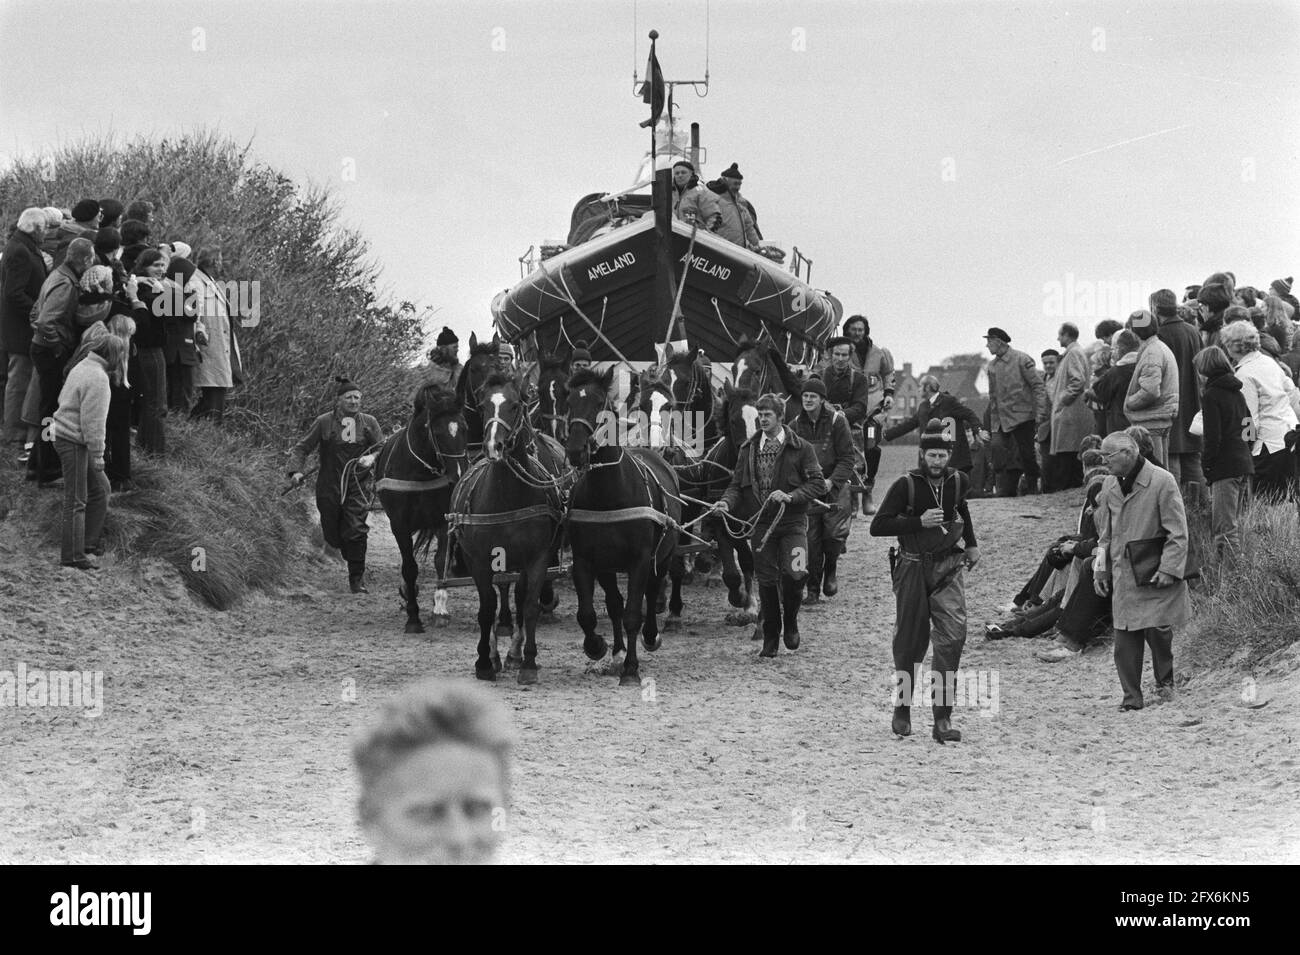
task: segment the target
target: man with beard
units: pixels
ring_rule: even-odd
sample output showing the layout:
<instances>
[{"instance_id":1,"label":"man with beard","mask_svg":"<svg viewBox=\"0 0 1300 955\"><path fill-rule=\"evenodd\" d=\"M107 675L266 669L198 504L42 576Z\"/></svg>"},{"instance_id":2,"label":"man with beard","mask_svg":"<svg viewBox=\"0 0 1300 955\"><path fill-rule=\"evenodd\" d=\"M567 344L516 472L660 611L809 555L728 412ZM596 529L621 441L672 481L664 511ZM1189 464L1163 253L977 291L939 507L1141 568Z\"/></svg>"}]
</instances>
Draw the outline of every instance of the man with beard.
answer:
<instances>
[{"instance_id":1,"label":"man with beard","mask_svg":"<svg viewBox=\"0 0 1300 955\"><path fill-rule=\"evenodd\" d=\"M459 341L455 333L445 325L436 340L435 348L429 352L430 365L426 372L423 385L435 384L454 392L462 367L458 359Z\"/></svg>"},{"instance_id":2,"label":"man with beard","mask_svg":"<svg viewBox=\"0 0 1300 955\"><path fill-rule=\"evenodd\" d=\"M874 342L870 336L869 322L864 315L853 315L844 324L844 335L853 343L853 362L867 379L867 414L863 426L863 447L866 467L861 507L864 517L876 513L872 500L872 492L881 457L880 443L882 426L876 416L878 410L882 415L892 408L895 388L895 364L891 353Z\"/></svg>"},{"instance_id":3,"label":"man with beard","mask_svg":"<svg viewBox=\"0 0 1300 955\"><path fill-rule=\"evenodd\" d=\"M967 629L964 571L977 565L980 556L966 499L969 483L965 474L948 467L952 444L945 436L943 422L932 418L921 439L922 466L899 478L890 488L871 525L871 536L898 536L899 548L892 572L896 606L893 652L895 669L893 731L900 736L911 735L910 707L915 678L933 639L931 691L934 723L932 738L941 743L961 741L961 733L951 727L951 714L956 688L956 678Z\"/></svg>"}]
</instances>

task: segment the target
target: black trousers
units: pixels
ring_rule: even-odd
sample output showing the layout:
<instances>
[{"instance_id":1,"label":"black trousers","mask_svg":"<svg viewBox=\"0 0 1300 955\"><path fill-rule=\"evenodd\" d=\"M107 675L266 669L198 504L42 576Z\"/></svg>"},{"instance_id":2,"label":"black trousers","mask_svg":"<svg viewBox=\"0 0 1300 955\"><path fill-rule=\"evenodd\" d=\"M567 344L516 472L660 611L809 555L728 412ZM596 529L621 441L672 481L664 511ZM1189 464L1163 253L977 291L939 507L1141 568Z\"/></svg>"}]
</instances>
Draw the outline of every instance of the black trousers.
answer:
<instances>
[{"instance_id":1,"label":"black trousers","mask_svg":"<svg viewBox=\"0 0 1300 955\"><path fill-rule=\"evenodd\" d=\"M1093 561L1085 558L1081 560L1078 584L1063 607L1055 625L1058 632L1078 645L1085 645L1101 634L1109 625L1111 617L1111 598L1098 595L1095 591Z\"/></svg>"},{"instance_id":2,"label":"black trousers","mask_svg":"<svg viewBox=\"0 0 1300 955\"><path fill-rule=\"evenodd\" d=\"M1015 444L1020 460L1020 469L1031 484L1037 482L1041 475L1036 455L1036 423L1031 420L1015 426L1012 430L999 432L1004 442L1009 441ZM998 491L1000 496L1016 496L1016 479L1000 479ZM1014 475L1016 469L1007 469L1002 475Z\"/></svg>"},{"instance_id":3,"label":"black trousers","mask_svg":"<svg viewBox=\"0 0 1300 955\"><path fill-rule=\"evenodd\" d=\"M194 402L194 388L193 384L194 366L180 363L170 363L166 365L165 376L167 391L167 403L169 410L177 412L188 413Z\"/></svg>"},{"instance_id":4,"label":"black trousers","mask_svg":"<svg viewBox=\"0 0 1300 955\"><path fill-rule=\"evenodd\" d=\"M1272 453L1265 449L1254 457L1254 476L1252 488L1256 497L1267 503L1274 503L1290 500L1295 494L1297 478L1297 453L1284 449Z\"/></svg>"},{"instance_id":5,"label":"black trousers","mask_svg":"<svg viewBox=\"0 0 1300 955\"><path fill-rule=\"evenodd\" d=\"M132 391L119 385L110 385L110 403L106 423L105 474L113 484L129 480L131 475L131 439Z\"/></svg>"},{"instance_id":6,"label":"black trousers","mask_svg":"<svg viewBox=\"0 0 1300 955\"><path fill-rule=\"evenodd\" d=\"M53 479L62 474L62 465L54 449L51 420L58 406L58 399L63 383L63 367L66 354L34 344L31 350L32 363L39 374L40 389L39 416L41 424L41 432L27 463L28 473L39 475L43 479Z\"/></svg>"}]
</instances>

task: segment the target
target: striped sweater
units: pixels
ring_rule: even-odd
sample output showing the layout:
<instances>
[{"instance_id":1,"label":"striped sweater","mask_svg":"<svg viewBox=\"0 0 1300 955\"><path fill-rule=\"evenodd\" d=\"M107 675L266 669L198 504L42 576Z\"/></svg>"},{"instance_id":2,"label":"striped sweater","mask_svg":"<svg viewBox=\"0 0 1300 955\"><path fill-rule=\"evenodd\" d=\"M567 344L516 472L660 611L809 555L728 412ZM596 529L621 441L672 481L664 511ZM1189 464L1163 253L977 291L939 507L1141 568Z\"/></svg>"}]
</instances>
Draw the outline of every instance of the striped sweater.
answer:
<instances>
[{"instance_id":1,"label":"striped sweater","mask_svg":"<svg viewBox=\"0 0 1300 955\"><path fill-rule=\"evenodd\" d=\"M59 395L59 403L53 419L55 437L86 445L93 459L97 461L102 460L105 446L106 422L110 398L110 387L106 364L103 358L92 352L70 371Z\"/></svg>"}]
</instances>

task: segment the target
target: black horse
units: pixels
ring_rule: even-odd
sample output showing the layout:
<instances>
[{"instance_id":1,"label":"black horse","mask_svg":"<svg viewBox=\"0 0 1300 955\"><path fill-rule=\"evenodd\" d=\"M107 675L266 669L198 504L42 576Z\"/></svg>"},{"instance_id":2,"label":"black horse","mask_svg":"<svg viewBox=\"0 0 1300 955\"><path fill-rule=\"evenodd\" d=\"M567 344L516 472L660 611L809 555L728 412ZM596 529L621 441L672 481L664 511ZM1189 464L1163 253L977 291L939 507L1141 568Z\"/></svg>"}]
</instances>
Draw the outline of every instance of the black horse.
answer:
<instances>
[{"instance_id":1,"label":"black horse","mask_svg":"<svg viewBox=\"0 0 1300 955\"><path fill-rule=\"evenodd\" d=\"M580 470L572 491L568 530L573 562L572 577L579 605L577 619L584 633L584 651L591 660L602 659L609 644L595 631L594 586L598 579L606 595L606 605L614 631L614 663L627 651L620 668L620 685L640 684L636 634L642 633L643 646L651 652L661 646L654 607L677 545L681 515L677 479L673 470L659 454L648 448L621 446L617 440L597 447L597 435L607 435L613 429L609 398L614 372L612 368L603 375L585 369L570 379L567 452L570 463ZM618 593L618 572L628 573L627 601Z\"/></svg>"},{"instance_id":2,"label":"black horse","mask_svg":"<svg viewBox=\"0 0 1300 955\"><path fill-rule=\"evenodd\" d=\"M468 428L468 448L472 458L478 456L483 437L483 419L480 407L483 386L490 375L507 370L499 350L500 340L495 333L492 340L480 343L472 332L469 341L469 353L456 384L456 397Z\"/></svg>"},{"instance_id":3,"label":"black horse","mask_svg":"<svg viewBox=\"0 0 1300 955\"><path fill-rule=\"evenodd\" d=\"M563 445L567 438L567 381L570 376L569 367L569 358L561 355L544 354L539 361L537 392L537 402L531 414L531 422L536 430L547 435Z\"/></svg>"},{"instance_id":4,"label":"black horse","mask_svg":"<svg viewBox=\"0 0 1300 955\"><path fill-rule=\"evenodd\" d=\"M451 503L452 519L460 551L478 590L480 637L475 672L479 679L494 680L502 665L496 643L503 624L510 633L509 585L494 585L495 573L519 573L516 589L516 628L509 657L519 663L518 683L537 683L536 630L548 565L558 559L558 540L563 520L562 487L570 470L564 462L564 450L557 442L532 430L522 396L525 386L523 377L494 373L485 380L479 409L484 422L483 455L456 486ZM499 602L502 615L494 632Z\"/></svg>"},{"instance_id":5,"label":"black horse","mask_svg":"<svg viewBox=\"0 0 1300 955\"><path fill-rule=\"evenodd\" d=\"M787 405L786 421L792 420L800 411L799 397L802 391L801 383L774 344L757 342L748 338L742 338L738 343L738 349L733 365L732 382L737 388L749 391L758 396L769 393L776 393L786 397Z\"/></svg>"},{"instance_id":6,"label":"black horse","mask_svg":"<svg viewBox=\"0 0 1300 955\"><path fill-rule=\"evenodd\" d=\"M447 515L453 487L466 468L467 426L454 393L437 385L427 385L416 394L414 413L408 425L386 441L376 460L377 489L402 557L403 584L399 591L407 614L405 633L424 633L418 602L418 572L417 553L427 554L430 544L436 541L435 570L439 581L445 579L447 563ZM434 622L448 620L446 588L435 589Z\"/></svg>"}]
</instances>

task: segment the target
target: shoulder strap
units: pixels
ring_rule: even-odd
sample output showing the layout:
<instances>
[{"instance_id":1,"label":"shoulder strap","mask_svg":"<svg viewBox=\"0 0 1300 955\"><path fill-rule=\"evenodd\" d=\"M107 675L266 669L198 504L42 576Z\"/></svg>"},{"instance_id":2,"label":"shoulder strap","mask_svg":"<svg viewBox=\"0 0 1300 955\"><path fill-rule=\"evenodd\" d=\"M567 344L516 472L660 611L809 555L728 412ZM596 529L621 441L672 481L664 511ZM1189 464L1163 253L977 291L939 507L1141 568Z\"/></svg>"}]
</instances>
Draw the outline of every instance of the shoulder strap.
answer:
<instances>
[{"instance_id":1,"label":"shoulder strap","mask_svg":"<svg viewBox=\"0 0 1300 955\"><path fill-rule=\"evenodd\" d=\"M908 498L907 511L907 516L915 516L914 512L915 499L916 493L915 488L914 477L909 473L904 476L907 481L907 494Z\"/></svg>"}]
</instances>

